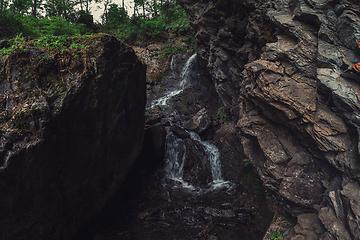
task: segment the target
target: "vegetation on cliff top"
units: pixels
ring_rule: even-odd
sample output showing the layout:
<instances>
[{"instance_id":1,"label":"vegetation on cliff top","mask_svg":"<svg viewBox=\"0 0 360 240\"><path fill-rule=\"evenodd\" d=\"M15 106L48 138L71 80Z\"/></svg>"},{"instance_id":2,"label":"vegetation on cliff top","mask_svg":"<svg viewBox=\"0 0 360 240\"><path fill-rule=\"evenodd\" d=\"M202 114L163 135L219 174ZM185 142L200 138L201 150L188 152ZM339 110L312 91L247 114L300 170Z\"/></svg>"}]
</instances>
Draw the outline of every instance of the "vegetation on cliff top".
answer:
<instances>
[{"instance_id":1,"label":"vegetation on cliff top","mask_svg":"<svg viewBox=\"0 0 360 240\"><path fill-rule=\"evenodd\" d=\"M153 42L165 41L175 36L183 36L183 40L190 46L194 41L194 33L190 26L184 11L174 0L161 1L157 0L134 0L135 6L133 15L130 17L124 7L116 4L111 4L110 0L103 0L105 10L101 17L103 22L94 24L93 17L89 11L89 5L93 0L76 1L72 0L61 1L51 0L42 1L24 0L13 0L9 3L4 0L0 0L0 49L6 48L10 47L11 43L1 40L17 37L19 34L27 40L37 38L45 39L49 42L54 39L53 36L61 36L65 37L54 41L62 41L67 37L71 37L98 32L110 33L126 43L133 45L147 45Z\"/></svg>"}]
</instances>

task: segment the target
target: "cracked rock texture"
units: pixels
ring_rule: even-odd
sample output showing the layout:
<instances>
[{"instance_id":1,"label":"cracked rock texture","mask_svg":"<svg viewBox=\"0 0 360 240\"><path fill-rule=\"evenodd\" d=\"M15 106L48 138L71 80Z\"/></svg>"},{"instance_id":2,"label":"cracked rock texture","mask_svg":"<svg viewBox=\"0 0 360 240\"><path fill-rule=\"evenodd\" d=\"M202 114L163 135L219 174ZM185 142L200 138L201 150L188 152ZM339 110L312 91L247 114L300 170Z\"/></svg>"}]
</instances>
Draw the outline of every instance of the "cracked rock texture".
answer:
<instances>
[{"instance_id":1,"label":"cracked rock texture","mask_svg":"<svg viewBox=\"0 0 360 240\"><path fill-rule=\"evenodd\" d=\"M145 74L146 68L138 59L132 49L111 36L104 34L97 34L83 40L89 51L80 53L78 60L59 53L50 53L42 49L27 47L27 52L17 53L7 59L1 59L0 68L1 129L0 146L0 239L28 240L71 239L79 228L97 214L121 184L126 174L140 152L144 135L144 111L146 99Z\"/></svg>"},{"instance_id":2,"label":"cracked rock texture","mask_svg":"<svg viewBox=\"0 0 360 240\"><path fill-rule=\"evenodd\" d=\"M212 78L218 95L231 114L237 131L242 135L241 139L245 152L267 188L275 193L279 206L292 215L298 217L298 224L283 238L290 239L360 239L360 195L360 160L359 156L360 144L360 74L352 69L353 65L360 62L360 50L357 43L360 39L360 2L355 0L216 0L179 0L189 16L190 21L196 32L199 62Z\"/></svg>"}]
</instances>

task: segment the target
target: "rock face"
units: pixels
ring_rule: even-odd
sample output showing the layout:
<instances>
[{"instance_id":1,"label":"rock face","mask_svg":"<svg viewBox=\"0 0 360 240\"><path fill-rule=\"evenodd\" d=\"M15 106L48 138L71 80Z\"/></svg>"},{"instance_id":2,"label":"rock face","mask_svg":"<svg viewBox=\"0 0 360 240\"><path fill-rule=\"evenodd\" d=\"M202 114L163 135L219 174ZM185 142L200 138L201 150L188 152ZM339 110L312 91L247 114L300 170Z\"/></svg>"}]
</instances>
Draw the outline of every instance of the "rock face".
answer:
<instances>
[{"instance_id":1,"label":"rock face","mask_svg":"<svg viewBox=\"0 0 360 240\"><path fill-rule=\"evenodd\" d=\"M305 239L308 234L320 239L360 239L360 216L358 212L360 205L357 195L360 185L360 160L359 156L360 142L360 106L359 102L360 74L352 69L353 65L360 62L360 52L357 44L360 40L360 2L353 0L276 0L272 1L258 0L230 1L180 0L187 13L196 32L196 38L199 49L198 54L201 65L207 69L213 80L218 94L227 109L231 112L233 122L241 136L245 152L262 179L264 185L275 193L279 202L287 212L299 217L299 224L296 229L302 228L303 214L310 213L313 222L321 221L325 232L312 230L302 234L297 229L288 239Z\"/></svg>"},{"instance_id":2,"label":"rock face","mask_svg":"<svg viewBox=\"0 0 360 240\"><path fill-rule=\"evenodd\" d=\"M144 135L145 79L145 67L138 59L131 48L120 42L115 38L102 33L80 40L79 44L84 44L87 51L79 51L77 58L57 51L52 52L28 46L26 52L17 52L0 63L1 133L0 158L0 239L70 239L76 233L77 229L97 213L118 188L140 151Z\"/></svg>"}]
</instances>

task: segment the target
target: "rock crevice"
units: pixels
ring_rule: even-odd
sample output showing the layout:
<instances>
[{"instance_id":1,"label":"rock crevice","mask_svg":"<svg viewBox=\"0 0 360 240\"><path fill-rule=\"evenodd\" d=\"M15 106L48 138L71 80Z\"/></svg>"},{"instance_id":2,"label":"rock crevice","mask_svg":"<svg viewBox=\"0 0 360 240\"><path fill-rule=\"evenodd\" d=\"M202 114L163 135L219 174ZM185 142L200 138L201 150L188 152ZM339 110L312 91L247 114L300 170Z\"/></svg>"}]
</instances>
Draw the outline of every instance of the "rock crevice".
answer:
<instances>
[{"instance_id":1,"label":"rock crevice","mask_svg":"<svg viewBox=\"0 0 360 240\"><path fill-rule=\"evenodd\" d=\"M229 1L180 0L196 32L199 61L212 78L218 94L227 109L231 112L233 121L242 137L242 143L246 153L267 188L273 191L284 210L299 218L299 223L293 232L283 235L289 239L302 239L306 236L312 236L312 239L360 239L358 228L360 222L355 209L360 206L349 193L356 193L360 183L359 132L359 86L360 75L352 66L360 61L360 50L357 45L360 40L360 6L357 1L349 0L334 1L330 0L279 0L273 1L259 0ZM323 230L310 230L302 226L302 220L308 218L315 222L321 222ZM310 213L314 215L301 215Z\"/></svg>"}]
</instances>

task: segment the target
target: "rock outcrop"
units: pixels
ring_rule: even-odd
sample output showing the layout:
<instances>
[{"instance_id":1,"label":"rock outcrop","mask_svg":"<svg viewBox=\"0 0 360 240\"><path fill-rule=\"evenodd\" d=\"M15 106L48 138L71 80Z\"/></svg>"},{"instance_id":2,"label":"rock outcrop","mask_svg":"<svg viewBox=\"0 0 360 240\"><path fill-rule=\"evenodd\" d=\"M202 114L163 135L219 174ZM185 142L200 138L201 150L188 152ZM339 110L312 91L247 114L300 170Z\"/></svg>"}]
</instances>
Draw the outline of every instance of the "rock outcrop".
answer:
<instances>
[{"instance_id":1,"label":"rock outcrop","mask_svg":"<svg viewBox=\"0 0 360 240\"><path fill-rule=\"evenodd\" d=\"M213 80L218 94L225 106L232 113L232 119L241 135L245 152L262 179L264 186L275 193L279 203L285 211L299 217L299 222L292 234L286 234L287 239L307 239L309 233L315 239L360 239L359 225L360 221L358 193L360 189L360 159L359 155L360 143L360 100L360 74L351 67L360 61L360 52L358 46L360 39L360 2L353 0L274 0L214 1L178 0L186 11L196 32L199 59L202 67L207 69ZM300 231L303 226L303 219L309 219L313 222L322 222L321 231L311 229Z\"/></svg>"},{"instance_id":2,"label":"rock outcrop","mask_svg":"<svg viewBox=\"0 0 360 240\"><path fill-rule=\"evenodd\" d=\"M98 34L85 38L73 40L75 45L83 45L77 54L71 55L68 48L62 51L41 49L28 45L25 51L16 52L6 59L2 59L0 66L1 129L0 154L0 239L47 239L71 239L79 228L99 211L118 188L140 151L144 135L144 111L146 100L145 67L138 59L132 49L111 36L104 34Z\"/></svg>"}]
</instances>

